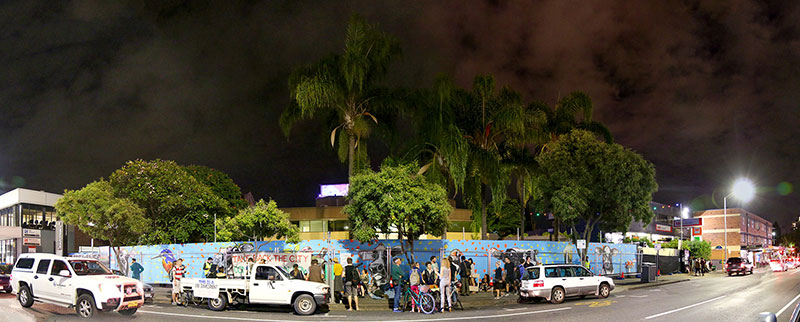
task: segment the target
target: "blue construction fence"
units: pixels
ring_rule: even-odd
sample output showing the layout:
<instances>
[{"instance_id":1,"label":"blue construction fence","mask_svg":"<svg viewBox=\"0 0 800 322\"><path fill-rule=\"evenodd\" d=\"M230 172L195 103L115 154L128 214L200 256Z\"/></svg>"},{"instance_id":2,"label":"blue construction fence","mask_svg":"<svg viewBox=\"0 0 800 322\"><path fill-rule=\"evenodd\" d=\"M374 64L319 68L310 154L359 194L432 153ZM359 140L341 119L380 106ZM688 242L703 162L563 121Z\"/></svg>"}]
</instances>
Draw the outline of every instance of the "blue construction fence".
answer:
<instances>
[{"instance_id":1,"label":"blue construction fence","mask_svg":"<svg viewBox=\"0 0 800 322\"><path fill-rule=\"evenodd\" d=\"M203 266L209 257L218 266L227 267L227 275L244 276L242 268L251 257L256 262L262 261L289 268L295 263L305 272L312 259L318 259L321 263L335 259L345 266L347 258L352 258L354 263L361 263L360 269L367 269L370 274L384 269L387 257L403 256L399 240L377 240L365 243L353 240L308 240L295 244L278 241L200 243L128 246L120 248L119 264L114 249L103 247L96 253L77 253L71 255L96 257L127 276L133 259L144 267L141 277L143 282L154 284L169 284L169 270L177 259L182 258L187 269L186 276L192 278L204 277ZM581 264L575 244L567 242L499 240L415 240L414 249L415 260L424 264L432 255L439 258L454 255L472 258L474 262L474 273L481 277L492 272L496 262L508 257L521 263L524 257L531 256L539 263L566 263ZM640 271L641 257L635 244L588 243L588 256L590 270L599 275L633 274Z\"/></svg>"}]
</instances>

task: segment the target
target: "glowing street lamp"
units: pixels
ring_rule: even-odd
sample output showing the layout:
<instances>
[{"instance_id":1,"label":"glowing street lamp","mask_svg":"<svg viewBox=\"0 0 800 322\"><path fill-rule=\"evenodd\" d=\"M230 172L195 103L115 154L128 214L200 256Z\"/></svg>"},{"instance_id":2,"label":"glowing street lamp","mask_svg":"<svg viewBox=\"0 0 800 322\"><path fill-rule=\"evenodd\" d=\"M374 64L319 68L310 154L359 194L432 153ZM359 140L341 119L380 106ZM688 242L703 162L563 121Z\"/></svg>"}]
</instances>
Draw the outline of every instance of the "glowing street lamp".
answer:
<instances>
[{"instance_id":1,"label":"glowing street lamp","mask_svg":"<svg viewBox=\"0 0 800 322\"><path fill-rule=\"evenodd\" d=\"M727 239L727 198L732 196L739 200L743 203L746 203L754 197L755 193L755 187L749 179L745 178L741 178L736 180L734 184L730 193L724 197L724 240L725 248L724 246L725 256L724 256L726 263L728 258Z\"/></svg>"}]
</instances>

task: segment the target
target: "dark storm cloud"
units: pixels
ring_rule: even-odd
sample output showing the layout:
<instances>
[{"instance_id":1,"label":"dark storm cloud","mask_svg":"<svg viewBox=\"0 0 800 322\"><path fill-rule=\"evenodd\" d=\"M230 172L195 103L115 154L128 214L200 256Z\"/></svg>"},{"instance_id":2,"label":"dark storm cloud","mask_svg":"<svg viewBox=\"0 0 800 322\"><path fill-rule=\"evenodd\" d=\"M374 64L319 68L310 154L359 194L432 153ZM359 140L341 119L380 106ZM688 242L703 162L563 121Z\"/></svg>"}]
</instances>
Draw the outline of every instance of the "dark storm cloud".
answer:
<instances>
[{"instance_id":1,"label":"dark storm cloud","mask_svg":"<svg viewBox=\"0 0 800 322\"><path fill-rule=\"evenodd\" d=\"M465 87L476 73L489 73L531 98L552 103L572 90L583 90L593 97L596 107L595 117L610 127L618 142L638 150L656 164L661 191L654 199L674 203L708 195L727 184L734 175L747 174L767 189L787 180L800 187L800 171L792 164L800 155L794 143L800 118L797 105L800 86L798 28L799 8L794 2L644 1L464 1L421 3L398 2L156 1L113 2L85 0L81 1L13 1L0 4L0 85L3 135L0 139L0 177L21 176L29 187L54 191L79 187L112 171L131 158L161 158L208 165L229 172L244 189L287 205L310 205L318 183L343 181L346 171L325 144L326 128L318 122L307 122L296 128L288 142L277 128L277 117L288 101L286 77L292 66L307 63L340 48L348 16L357 11L399 38L405 55L392 72L391 80L409 86L429 84L436 73L449 72ZM783 198L768 189L748 207L768 218L786 220L797 215L797 192Z\"/></svg>"}]
</instances>

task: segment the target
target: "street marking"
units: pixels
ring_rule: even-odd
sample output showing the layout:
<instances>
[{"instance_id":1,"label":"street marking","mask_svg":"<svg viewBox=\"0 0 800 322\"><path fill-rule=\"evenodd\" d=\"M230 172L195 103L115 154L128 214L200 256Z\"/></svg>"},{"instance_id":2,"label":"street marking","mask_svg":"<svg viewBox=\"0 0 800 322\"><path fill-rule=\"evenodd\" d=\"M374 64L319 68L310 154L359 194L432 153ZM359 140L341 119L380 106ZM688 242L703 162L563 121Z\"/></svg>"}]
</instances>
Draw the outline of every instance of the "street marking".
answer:
<instances>
[{"instance_id":1,"label":"street marking","mask_svg":"<svg viewBox=\"0 0 800 322\"><path fill-rule=\"evenodd\" d=\"M613 297L618 298L623 298L627 296L625 295L616 295Z\"/></svg>"},{"instance_id":2,"label":"street marking","mask_svg":"<svg viewBox=\"0 0 800 322\"><path fill-rule=\"evenodd\" d=\"M800 294L799 294L794 298L781 309L776 315L776 317L780 316L783 312L793 304L799 297L800 299Z\"/></svg>"},{"instance_id":3,"label":"street marking","mask_svg":"<svg viewBox=\"0 0 800 322\"><path fill-rule=\"evenodd\" d=\"M644 298L649 296L647 295L630 295L630 297L637 298Z\"/></svg>"},{"instance_id":4,"label":"street marking","mask_svg":"<svg viewBox=\"0 0 800 322\"><path fill-rule=\"evenodd\" d=\"M558 308L535 311L502 314L487 316L475 316L453 317L445 317L425 319L403 320L392 320L395 322L423 322L435 320L444 321L467 320L471 320L483 318L495 318L544 313L554 312L573 309L570 307L564 307L562 308ZM171 313L165 312L143 311L141 310L137 312L150 314L183 317L198 319L228 320L241 321L281 322L307 322L311 320L288 320L266 319L258 319L239 317L213 316L204 315ZM351 321L333 321L325 320L329 322L353 322Z\"/></svg>"},{"instance_id":5,"label":"street marking","mask_svg":"<svg viewBox=\"0 0 800 322\"><path fill-rule=\"evenodd\" d=\"M323 317L334 318L344 318L348 316L344 315L330 315L327 313L323 315Z\"/></svg>"},{"instance_id":6,"label":"street marking","mask_svg":"<svg viewBox=\"0 0 800 322\"><path fill-rule=\"evenodd\" d=\"M582 305L587 305L592 308L609 306L613 303L615 303L618 301L604 300L602 301L598 301L586 302L578 303L574 304L577 306Z\"/></svg>"},{"instance_id":7,"label":"street marking","mask_svg":"<svg viewBox=\"0 0 800 322\"><path fill-rule=\"evenodd\" d=\"M503 310L508 311L514 311L527 310L530 308L519 308L509 309L507 308Z\"/></svg>"},{"instance_id":8,"label":"street marking","mask_svg":"<svg viewBox=\"0 0 800 322\"><path fill-rule=\"evenodd\" d=\"M665 312L654 315L649 316L644 319L647 319L645 320L654 318L673 313L687 309L704 304L720 299L726 297L724 294L723 296L721 296L704 301L680 308Z\"/></svg>"},{"instance_id":9,"label":"street marking","mask_svg":"<svg viewBox=\"0 0 800 322\"><path fill-rule=\"evenodd\" d=\"M661 291L661 289L651 289L650 292L657 292Z\"/></svg>"}]
</instances>

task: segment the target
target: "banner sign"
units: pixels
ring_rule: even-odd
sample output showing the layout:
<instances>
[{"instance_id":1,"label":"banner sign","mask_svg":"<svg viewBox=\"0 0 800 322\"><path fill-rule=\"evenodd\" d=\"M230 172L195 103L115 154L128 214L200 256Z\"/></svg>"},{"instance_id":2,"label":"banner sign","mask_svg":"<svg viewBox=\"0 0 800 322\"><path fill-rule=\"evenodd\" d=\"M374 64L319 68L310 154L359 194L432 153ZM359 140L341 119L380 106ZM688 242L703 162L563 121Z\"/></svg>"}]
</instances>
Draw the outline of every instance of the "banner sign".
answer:
<instances>
[{"instance_id":1,"label":"banner sign","mask_svg":"<svg viewBox=\"0 0 800 322\"><path fill-rule=\"evenodd\" d=\"M219 295L219 286L216 284L214 279L197 279L193 285L193 296L201 298L217 298Z\"/></svg>"},{"instance_id":2,"label":"banner sign","mask_svg":"<svg viewBox=\"0 0 800 322\"><path fill-rule=\"evenodd\" d=\"M22 231L22 236L25 237L40 237L41 235L41 231L37 229L29 229L23 228Z\"/></svg>"},{"instance_id":3,"label":"banner sign","mask_svg":"<svg viewBox=\"0 0 800 322\"><path fill-rule=\"evenodd\" d=\"M698 226L702 226L702 218L690 218L688 219L683 219L683 226L686 227ZM673 226L674 227L681 227L681 220L675 220Z\"/></svg>"},{"instance_id":4,"label":"banner sign","mask_svg":"<svg viewBox=\"0 0 800 322\"><path fill-rule=\"evenodd\" d=\"M24 238L23 239L23 245L27 245L40 246L41 244L41 239L39 238L32 238L26 237Z\"/></svg>"},{"instance_id":5,"label":"banner sign","mask_svg":"<svg viewBox=\"0 0 800 322\"><path fill-rule=\"evenodd\" d=\"M655 227L656 231L667 232L672 232L672 227L668 225L656 224Z\"/></svg>"}]
</instances>

